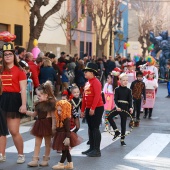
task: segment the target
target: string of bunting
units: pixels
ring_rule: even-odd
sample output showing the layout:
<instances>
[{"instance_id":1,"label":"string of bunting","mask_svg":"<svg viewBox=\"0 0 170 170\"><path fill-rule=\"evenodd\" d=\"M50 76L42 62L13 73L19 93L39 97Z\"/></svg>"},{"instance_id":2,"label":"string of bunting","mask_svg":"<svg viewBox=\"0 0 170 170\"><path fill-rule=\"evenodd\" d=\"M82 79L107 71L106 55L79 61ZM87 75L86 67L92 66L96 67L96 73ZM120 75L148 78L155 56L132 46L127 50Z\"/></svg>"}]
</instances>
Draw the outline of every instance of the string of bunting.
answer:
<instances>
[{"instance_id":1,"label":"string of bunting","mask_svg":"<svg viewBox=\"0 0 170 170\"><path fill-rule=\"evenodd\" d=\"M120 137L124 137L129 135L132 131L134 127L135 123L135 122L133 118L130 113L125 110L121 110L121 112L124 112L129 115L129 116L131 120L129 121L132 122L132 126L131 124L129 132L122 136L122 135L117 136ZM116 135L114 134L109 131L107 125L106 127L106 131L113 136ZM114 112L118 110L113 109L113 110L109 112L109 115Z\"/></svg>"}]
</instances>

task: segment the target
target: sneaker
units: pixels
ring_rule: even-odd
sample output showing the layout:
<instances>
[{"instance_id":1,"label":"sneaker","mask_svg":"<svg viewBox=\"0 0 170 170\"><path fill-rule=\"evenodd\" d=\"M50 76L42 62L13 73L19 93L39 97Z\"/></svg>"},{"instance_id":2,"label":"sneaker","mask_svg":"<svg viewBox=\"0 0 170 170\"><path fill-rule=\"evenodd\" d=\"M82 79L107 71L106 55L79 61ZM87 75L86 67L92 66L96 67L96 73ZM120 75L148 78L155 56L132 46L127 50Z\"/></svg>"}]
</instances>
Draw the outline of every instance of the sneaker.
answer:
<instances>
[{"instance_id":1,"label":"sneaker","mask_svg":"<svg viewBox=\"0 0 170 170\"><path fill-rule=\"evenodd\" d=\"M121 141L121 146L126 146L126 143L123 141Z\"/></svg>"},{"instance_id":2,"label":"sneaker","mask_svg":"<svg viewBox=\"0 0 170 170\"><path fill-rule=\"evenodd\" d=\"M6 160L6 156L3 156L1 152L0 155L0 162L5 162Z\"/></svg>"},{"instance_id":3,"label":"sneaker","mask_svg":"<svg viewBox=\"0 0 170 170\"><path fill-rule=\"evenodd\" d=\"M21 164L25 162L25 155L20 155L19 153L17 161L18 164Z\"/></svg>"},{"instance_id":4,"label":"sneaker","mask_svg":"<svg viewBox=\"0 0 170 170\"><path fill-rule=\"evenodd\" d=\"M119 131L116 131L114 136L112 140L115 140L119 137L120 133Z\"/></svg>"}]
</instances>

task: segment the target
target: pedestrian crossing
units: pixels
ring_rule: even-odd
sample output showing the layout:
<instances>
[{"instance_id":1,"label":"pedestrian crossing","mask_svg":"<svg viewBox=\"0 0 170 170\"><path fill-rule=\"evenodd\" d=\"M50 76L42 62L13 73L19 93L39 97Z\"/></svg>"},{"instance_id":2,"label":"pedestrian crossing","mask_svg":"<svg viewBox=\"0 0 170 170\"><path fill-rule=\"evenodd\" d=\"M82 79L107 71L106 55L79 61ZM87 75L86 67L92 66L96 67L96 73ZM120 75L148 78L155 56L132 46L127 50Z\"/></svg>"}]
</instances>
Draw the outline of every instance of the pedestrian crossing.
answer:
<instances>
[{"instance_id":1,"label":"pedestrian crossing","mask_svg":"<svg viewBox=\"0 0 170 170\"><path fill-rule=\"evenodd\" d=\"M124 157L125 160L155 160L157 157L170 142L170 134L154 133L152 133L145 139L136 147L132 150L126 155ZM113 136L106 132L102 132L104 133L101 133L102 137L101 144L101 150L105 149L107 147L112 144L116 141L120 139L119 138L114 141L112 140ZM84 151L90 147L87 145L87 141L84 141L84 142L77 146L72 149L71 150L71 155L73 156L80 157L84 157L87 155L82 155L81 152ZM24 153L31 153L34 151L35 139L33 135L32 138L28 140L24 141ZM22 134L26 133L30 133L29 132L31 128L30 126L21 126L20 129L20 133ZM7 148L6 147L6 152L9 153L17 153L15 146L11 146ZM45 144L43 140L41 147L41 148L45 146ZM79 132L86 130L82 128L82 129L79 130ZM12 136L10 135L6 136L9 138Z\"/></svg>"}]
</instances>

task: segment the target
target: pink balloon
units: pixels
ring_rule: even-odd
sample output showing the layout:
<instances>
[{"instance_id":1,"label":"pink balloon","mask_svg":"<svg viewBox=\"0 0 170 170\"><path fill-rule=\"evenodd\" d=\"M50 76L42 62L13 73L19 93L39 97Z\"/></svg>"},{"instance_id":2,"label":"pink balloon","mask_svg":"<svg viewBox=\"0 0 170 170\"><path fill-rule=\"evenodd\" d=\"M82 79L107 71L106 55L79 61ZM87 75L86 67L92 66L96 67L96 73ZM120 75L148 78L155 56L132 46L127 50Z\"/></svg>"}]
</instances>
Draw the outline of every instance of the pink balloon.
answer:
<instances>
[{"instance_id":1,"label":"pink balloon","mask_svg":"<svg viewBox=\"0 0 170 170\"><path fill-rule=\"evenodd\" d=\"M32 50L32 54L33 54L35 60L37 58L39 53L41 52L39 48L38 47L34 47Z\"/></svg>"}]
</instances>

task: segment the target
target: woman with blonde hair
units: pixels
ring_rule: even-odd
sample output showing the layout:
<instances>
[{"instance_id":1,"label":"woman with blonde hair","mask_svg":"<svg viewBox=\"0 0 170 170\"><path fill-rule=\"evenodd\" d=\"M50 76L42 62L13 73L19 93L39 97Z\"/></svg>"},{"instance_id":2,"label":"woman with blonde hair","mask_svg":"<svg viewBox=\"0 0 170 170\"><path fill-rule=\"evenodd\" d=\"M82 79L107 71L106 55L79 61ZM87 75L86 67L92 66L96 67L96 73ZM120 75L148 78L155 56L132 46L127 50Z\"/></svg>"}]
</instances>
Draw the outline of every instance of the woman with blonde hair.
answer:
<instances>
[{"instance_id":1,"label":"woman with blonde hair","mask_svg":"<svg viewBox=\"0 0 170 170\"><path fill-rule=\"evenodd\" d=\"M40 84L42 84L46 82L47 80L51 81L54 86L54 82L57 81L57 74L53 67L52 66L52 61L51 63L50 59L46 58L46 60L45 58L43 62L43 66L40 70L40 73L39 78Z\"/></svg>"}]
</instances>

